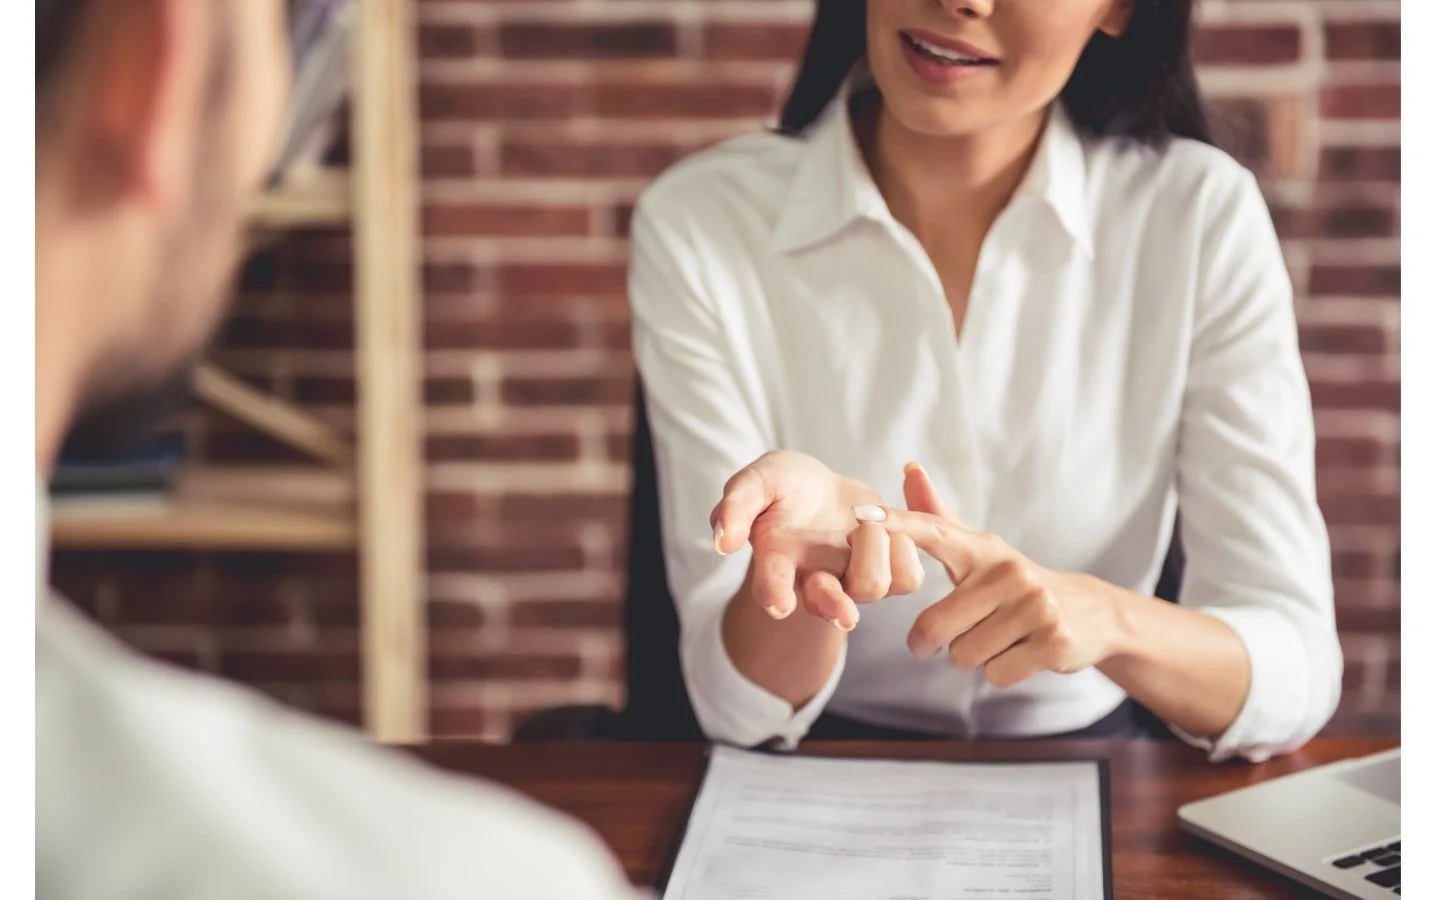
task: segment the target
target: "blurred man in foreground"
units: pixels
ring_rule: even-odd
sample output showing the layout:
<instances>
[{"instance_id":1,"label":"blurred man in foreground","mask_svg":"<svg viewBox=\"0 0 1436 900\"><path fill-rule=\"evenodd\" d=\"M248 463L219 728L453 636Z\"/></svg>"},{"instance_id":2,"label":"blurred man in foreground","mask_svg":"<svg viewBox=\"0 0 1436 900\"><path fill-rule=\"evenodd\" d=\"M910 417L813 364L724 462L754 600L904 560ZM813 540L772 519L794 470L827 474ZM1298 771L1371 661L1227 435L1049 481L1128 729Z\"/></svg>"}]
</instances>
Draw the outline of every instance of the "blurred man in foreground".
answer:
<instances>
[{"instance_id":1,"label":"blurred man in foreground","mask_svg":"<svg viewBox=\"0 0 1436 900\"><path fill-rule=\"evenodd\" d=\"M369 745L358 735L300 717L241 690L145 661L108 637L47 591L44 488L62 442L142 438L159 399L173 397L219 320L240 247L245 198L261 184L280 125L288 86L283 0L37 0L37 416L39 595L37 606L37 884L42 898L164 898L621 898L632 892L607 850L587 830L502 789L454 779Z\"/></svg>"}]
</instances>

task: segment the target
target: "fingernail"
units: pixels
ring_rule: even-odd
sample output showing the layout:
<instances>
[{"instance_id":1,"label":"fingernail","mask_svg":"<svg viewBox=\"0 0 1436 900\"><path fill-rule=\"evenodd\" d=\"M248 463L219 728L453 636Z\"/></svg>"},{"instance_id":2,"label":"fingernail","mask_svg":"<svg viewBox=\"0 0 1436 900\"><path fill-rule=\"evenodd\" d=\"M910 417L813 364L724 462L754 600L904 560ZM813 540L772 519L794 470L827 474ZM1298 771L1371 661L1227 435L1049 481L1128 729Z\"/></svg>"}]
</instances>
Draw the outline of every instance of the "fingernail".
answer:
<instances>
[{"instance_id":1,"label":"fingernail","mask_svg":"<svg viewBox=\"0 0 1436 900\"><path fill-rule=\"evenodd\" d=\"M880 523L886 521L887 517L886 511L881 507L873 505L862 505L854 508L854 513L858 521L872 523Z\"/></svg>"},{"instance_id":2,"label":"fingernail","mask_svg":"<svg viewBox=\"0 0 1436 900\"><path fill-rule=\"evenodd\" d=\"M921 644L909 647L914 656L920 659L928 659L937 655L942 649L941 645L934 647Z\"/></svg>"},{"instance_id":3,"label":"fingernail","mask_svg":"<svg viewBox=\"0 0 1436 900\"><path fill-rule=\"evenodd\" d=\"M720 547L720 542L725 533L723 525L719 522L713 524L713 543L715 551L721 556L725 556L729 555Z\"/></svg>"},{"instance_id":4,"label":"fingernail","mask_svg":"<svg viewBox=\"0 0 1436 900\"><path fill-rule=\"evenodd\" d=\"M904 474L924 473L924 470L920 463L914 461L910 461L904 465L903 470Z\"/></svg>"},{"instance_id":5,"label":"fingernail","mask_svg":"<svg viewBox=\"0 0 1436 900\"><path fill-rule=\"evenodd\" d=\"M826 620L835 628L846 633L849 633L853 631L856 623L849 625L845 625L836 617L830 617Z\"/></svg>"},{"instance_id":6,"label":"fingernail","mask_svg":"<svg viewBox=\"0 0 1436 900\"><path fill-rule=\"evenodd\" d=\"M791 611L784 611L775 606L765 606L764 609L774 620L784 620L790 615Z\"/></svg>"}]
</instances>

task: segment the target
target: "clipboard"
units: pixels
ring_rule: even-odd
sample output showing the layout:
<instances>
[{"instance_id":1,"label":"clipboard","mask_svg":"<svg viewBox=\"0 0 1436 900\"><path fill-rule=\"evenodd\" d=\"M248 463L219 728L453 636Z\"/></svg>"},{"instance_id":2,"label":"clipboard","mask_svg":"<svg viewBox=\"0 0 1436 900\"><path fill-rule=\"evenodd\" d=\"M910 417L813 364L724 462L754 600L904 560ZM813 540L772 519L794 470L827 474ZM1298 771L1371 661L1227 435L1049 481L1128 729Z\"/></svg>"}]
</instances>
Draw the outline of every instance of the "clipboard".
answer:
<instances>
[{"instance_id":1,"label":"clipboard","mask_svg":"<svg viewBox=\"0 0 1436 900\"><path fill-rule=\"evenodd\" d=\"M895 756L861 756L853 754L808 754L775 750L768 748L753 748L745 752L784 757L806 757L822 759L867 760L890 762L950 763L975 766L992 765L1018 766L1027 765L1090 763L1097 767L1100 820L1100 849L1104 900L1114 900L1112 861L1113 856L1110 761L1104 756L1082 758L1037 756L1016 760L974 760ZM687 837L695 806L709 774L714 744L704 746L702 765L686 800L682 820L671 841L654 887L660 899L666 892L681 849Z\"/></svg>"}]
</instances>

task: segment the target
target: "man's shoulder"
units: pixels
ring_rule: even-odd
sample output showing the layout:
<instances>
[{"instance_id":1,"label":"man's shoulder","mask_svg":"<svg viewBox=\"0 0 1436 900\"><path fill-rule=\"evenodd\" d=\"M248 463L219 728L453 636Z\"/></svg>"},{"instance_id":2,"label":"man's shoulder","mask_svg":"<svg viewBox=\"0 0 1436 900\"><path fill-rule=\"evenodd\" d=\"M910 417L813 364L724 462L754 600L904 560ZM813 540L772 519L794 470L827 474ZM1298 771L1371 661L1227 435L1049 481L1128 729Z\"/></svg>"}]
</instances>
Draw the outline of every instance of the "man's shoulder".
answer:
<instances>
[{"instance_id":1,"label":"man's shoulder","mask_svg":"<svg viewBox=\"0 0 1436 900\"><path fill-rule=\"evenodd\" d=\"M300 714L244 688L143 659L56 597L37 610L37 875L59 893L85 893L87 885L106 884L107 895L122 898L152 896L465 897L473 894L615 900L630 897L630 888L611 854L586 826L498 784L451 775L371 743L357 731Z\"/></svg>"}]
</instances>

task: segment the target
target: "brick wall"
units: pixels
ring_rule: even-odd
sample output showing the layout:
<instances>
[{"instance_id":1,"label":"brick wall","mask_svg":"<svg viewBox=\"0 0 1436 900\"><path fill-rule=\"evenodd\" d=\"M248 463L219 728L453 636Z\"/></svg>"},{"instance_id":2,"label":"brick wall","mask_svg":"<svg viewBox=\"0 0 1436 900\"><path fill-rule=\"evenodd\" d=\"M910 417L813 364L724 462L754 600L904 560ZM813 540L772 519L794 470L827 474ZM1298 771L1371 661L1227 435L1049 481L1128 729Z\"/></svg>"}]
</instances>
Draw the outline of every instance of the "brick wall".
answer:
<instances>
[{"instance_id":1,"label":"brick wall","mask_svg":"<svg viewBox=\"0 0 1436 900\"><path fill-rule=\"evenodd\" d=\"M563 702L621 701L619 621L631 371L624 292L625 232L631 204L649 178L695 147L759 126L775 109L804 38L809 0L419 0L424 188L423 192L432 720L434 733L502 738L525 711ZM1332 529L1339 623L1347 656L1346 695L1333 729L1391 731L1399 723L1399 358L1399 6L1396 0L1206 0L1199 48L1205 85L1223 120L1226 146L1261 174L1298 288L1303 346L1317 410L1321 502ZM153 554L123 556L63 554L56 560L56 580L79 602L136 644L169 659L245 681L298 705L351 721L357 719L357 642L352 557ZM315 232L290 239L249 266L240 304L215 356L238 373L350 427L353 392L347 234ZM284 459L286 452L218 417L197 417L194 431L210 455L227 459Z\"/></svg>"}]
</instances>

